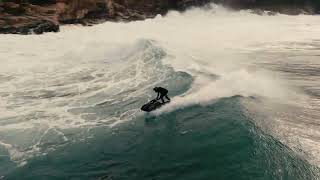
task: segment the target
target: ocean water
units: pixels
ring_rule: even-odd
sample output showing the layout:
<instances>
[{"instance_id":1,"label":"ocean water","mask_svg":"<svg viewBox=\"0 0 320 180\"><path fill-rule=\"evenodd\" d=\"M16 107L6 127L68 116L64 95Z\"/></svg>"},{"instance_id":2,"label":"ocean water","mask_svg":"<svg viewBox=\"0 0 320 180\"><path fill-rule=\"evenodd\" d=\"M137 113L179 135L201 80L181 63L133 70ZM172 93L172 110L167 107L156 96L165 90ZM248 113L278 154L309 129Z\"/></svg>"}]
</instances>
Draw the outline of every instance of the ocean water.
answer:
<instances>
[{"instance_id":1,"label":"ocean water","mask_svg":"<svg viewBox=\"0 0 320 180\"><path fill-rule=\"evenodd\" d=\"M64 26L60 33L48 33L40 36L0 35L0 179L52 179L163 180L252 179L307 180L320 179L320 80L320 25L319 16L256 15L246 11L234 12L212 4L210 7L191 9L184 13L170 12L167 16L130 23L114 23L108 22L90 27ZM155 85L168 88L172 102L151 113L140 112L140 107L156 96L152 89Z\"/></svg>"}]
</instances>

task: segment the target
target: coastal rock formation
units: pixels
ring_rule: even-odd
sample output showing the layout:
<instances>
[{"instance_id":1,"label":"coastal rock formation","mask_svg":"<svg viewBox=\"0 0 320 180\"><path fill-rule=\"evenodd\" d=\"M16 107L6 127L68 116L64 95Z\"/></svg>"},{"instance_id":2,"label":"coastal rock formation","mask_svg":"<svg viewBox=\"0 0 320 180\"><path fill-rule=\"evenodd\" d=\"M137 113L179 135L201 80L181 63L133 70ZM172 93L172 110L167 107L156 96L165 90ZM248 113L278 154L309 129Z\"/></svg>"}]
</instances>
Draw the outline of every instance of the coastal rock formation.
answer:
<instances>
[{"instance_id":1,"label":"coastal rock formation","mask_svg":"<svg viewBox=\"0 0 320 180\"><path fill-rule=\"evenodd\" d=\"M8 2L4 3L0 3L0 33L28 34L34 33L39 34L46 32L59 32L59 23L56 14L56 10L55 6L40 6L29 4L20 3L20 4L12 2Z\"/></svg>"},{"instance_id":2,"label":"coastal rock formation","mask_svg":"<svg viewBox=\"0 0 320 180\"><path fill-rule=\"evenodd\" d=\"M28 20L21 18L13 18L8 21L0 21L0 33L7 34L23 34L25 35L34 33L35 34L41 34L45 32L58 32L59 30L59 25L56 24L50 21L45 20L29 19ZM13 25L12 26L7 24L7 23L11 23Z\"/></svg>"},{"instance_id":3,"label":"coastal rock formation","mask_svg":"<svg viewBox=\"0 0 320 180\"><path fill-rule=\"evenodd\" d=\"M184 10L188 7L193 6L202 5L209 2L209 0L61 0L56 3L59 8L59 18L60 22L65 23L82 23L84 24L97 22L106 20L117 21L122 21L141 20L155 16L159 14L165 15L169 10Z\"/></svg>"},{"instance_id":4,"label":"coastal rock formation","mask_svg":"<svg viewBox=\"0 0 320 180\"><path fill-rule=\"evenodd\" d=\"M59 31L59 24L80 23L78 24L88 25L105 21L124 21L141 20L153 17L159 14L164 14L171 10L183 10L190 6L201 5L210 1L208 0L28 0L13 0L2 2L0 1L0 33L10 33L29 34L33 33L40 34L44 32L55 32Z\"/></svg>"},{"instance_id":5,"label":"coastal rock formation","mask_svg":"<svg viewBox=\"0 0 320 180\"><path fill-rule=\"evenodd\" d=\"M182 11L191 6L200 6L210 2L214 2L235 9L252 9L259 14L263 10L268 10L273 12L277 12L294 15L303 13L310 14L319 13L320 7L320 1L306 0L230 0L4 0L0 1L0 33L8 33L29 34L33 33L40 34L44 32L55 32L59 31L59 24L65 24L76 23L78 24L89 25L106 21L124 21L141 20L153 17L159 14L165 15L170 10L178 10Z\"/></svg>"}]
</instances>

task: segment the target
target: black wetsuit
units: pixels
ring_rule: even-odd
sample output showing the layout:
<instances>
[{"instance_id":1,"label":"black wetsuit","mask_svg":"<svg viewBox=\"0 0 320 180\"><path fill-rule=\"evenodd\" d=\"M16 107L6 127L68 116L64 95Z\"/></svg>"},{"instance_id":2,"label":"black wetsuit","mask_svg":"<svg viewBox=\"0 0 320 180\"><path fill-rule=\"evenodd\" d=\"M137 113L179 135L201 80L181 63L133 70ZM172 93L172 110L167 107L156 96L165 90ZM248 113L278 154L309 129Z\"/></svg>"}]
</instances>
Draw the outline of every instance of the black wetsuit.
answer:
<instances>
[{"instance_id":1,"label":"black wetsuit","mask_svg":"<svg viewBox=\"0 0 320 180\"><path fill-rule=\"evenodd\" d=\"M155 89L154 87L154 91L158 93L157 96L156 100L157 98L157 100L161 99L162 103L164 103L164 98L163 100L164 96L169 102L170 100L170 99L167 94L168 94L168 90L164 88L160 87L156 87Z\"/></svg>"}]
</instances>

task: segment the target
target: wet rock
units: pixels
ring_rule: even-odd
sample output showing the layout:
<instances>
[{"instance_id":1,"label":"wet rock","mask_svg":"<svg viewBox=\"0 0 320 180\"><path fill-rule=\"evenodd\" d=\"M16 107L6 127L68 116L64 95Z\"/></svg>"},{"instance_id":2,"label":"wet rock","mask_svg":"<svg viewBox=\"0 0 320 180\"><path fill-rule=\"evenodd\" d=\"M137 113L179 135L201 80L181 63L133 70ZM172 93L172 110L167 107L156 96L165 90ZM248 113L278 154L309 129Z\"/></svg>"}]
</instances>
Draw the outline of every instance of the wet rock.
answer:
<instances>
[{"instance_id":1,"label":"wet rock","mask_svg":"<svg viewBox=\"0 0 320 180\"><path fill-rule=\"evenodd\" d=\"M11 2L6 2L8 3L3 3L3 7L0 7L8 13L14 15L21 15L25 13L25 9L21 6L18 4Z\"/></svg>"},{"instance_id":2,"label":"wet rock","mask_svg":"<svg viewBox=\"0 0 320 180\"><path fill-rule=\"evenodd\" d=\"M178 9L183 10L185 10L190 7L199 6L203 6L208 3L213 2L209 0L181 0L177 2L177 5Z\"/></svg>"},{"instance_id":3,"label":"wet rock","mask_svg":"<svg viewBox=\"0 0 320 180\"><path fill-rule=\"evenodd\" d=\"M51 5L41 6L25 3L4 2L6 3L0 3L0 32L5 34L9 33L16 34L41 34L45 32L59 32L59 25L55 5Z\"/></svg>"},{"instance_id":4,"label":"wet rock","mask_svg":"<svg viewBox=\"0 0 320 180\"><path fill-rule=\"evenodd\" d=\"M56 24L50 21L42 20L39 21L35 20L29 20L25 23L18 24L19 20L15 19L12 19L11 24L13 25L5 25L0 27L0 33L6 34L10 33L11 34L25 34L23 35L32 34L41 34L45 32L58 32L59 30L59 25ZM0 24L5 24L2 22L0 21Z\"/></svg>"}]
</instances>

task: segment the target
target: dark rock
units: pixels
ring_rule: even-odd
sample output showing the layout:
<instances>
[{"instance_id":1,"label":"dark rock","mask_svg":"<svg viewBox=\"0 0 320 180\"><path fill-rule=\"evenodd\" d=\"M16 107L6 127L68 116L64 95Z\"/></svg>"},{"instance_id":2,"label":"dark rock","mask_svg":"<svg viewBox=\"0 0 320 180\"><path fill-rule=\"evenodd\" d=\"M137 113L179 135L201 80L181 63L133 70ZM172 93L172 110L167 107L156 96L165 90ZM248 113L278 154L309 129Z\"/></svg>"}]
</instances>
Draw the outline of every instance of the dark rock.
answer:
<instances>
[{"instance_id":1,"label":"dark rock","mask_svg":"<svg viewBox=\"0 0 320 180\"><path fill-rule=\"evenodd\" d=\"M185 10L190 7L204 6L204 5L209 3L213 1L210 0L181 0L177 2L177 8L180 10Z\"/></svg>"},{"instance_id":2,"label":"dark rock","mask_svg":"<svg viewBox=\"0 0 320 180\"><path fill-rule=\"evenodd\" d=\"M42 22L30 28L31 32L34 32L36 34L41 34L45 32L59 32L60 28L58 27L60 26L49 21L45 21L47 22Z\"/></svg>"},{"instance_id":3,"label":"dark rock","mask_svg":"<svg viewBox=\"0 0 320 180\"><path fill-rule=\"evenodd\" d=\"M191 6L200 6L206 3L210 2L210 0L84 0L80 1L76 0L60 0L57 4L59 15L59 21L65 24L72 23L76 23L87 24L83 22L94 21L108 20L125 21L142 20L147 18L154 17L158 14L164 15L170 10L184 10Z\"/></svg>"},{"instance_id":4,"label":"dark rock","mask_svg":"<svg viewBox=\"0 0 320 180\"><path fill-rule=\"evenodd\" d=\"M3 5L2 9L7 13L14 15L21 15L25 13L25 9L18 4L11 2L6 2L8 3L3 3Z\"/></svg>"},{"instance_id":5,"label":"dark rock","mask_svg":"<svg viewBox=\"0 0 320 180\"><path fill-rule=\"evenodd\" d=\"M56 24L50 21L39 21L34 20L32 23L20 25L12 26L1 26L0 29L0 33L7 34L9 33L14 34L21 34L25 35L30 34L41 34L45 32L58 32L59 30L59 25Z\"/></svg>"},{"instance_id":6,"label":"dark rock","mask_svg":"<svg viewBox=\"0 0 320 180\"><path fill-rule=\"evenodd\" d=\"M7 2L3 3L0 3L0 33L26 34L41 34L45 32L59 32L59 27L58 18L55 5L51 5L41 6L25 3L19 3L19 4L12 2Z\"/></svg>"},{"instance_id":7,"label":"dark rock","mask_svg":"<svg viewBox=\"0 0 320 180\"><path fill-rule=\"evenodd\" d=\"M269 11L268 10L267 15L272 16L278 15L276 14L278 13L271 11Z\"/></svg>"}]
</instances>

